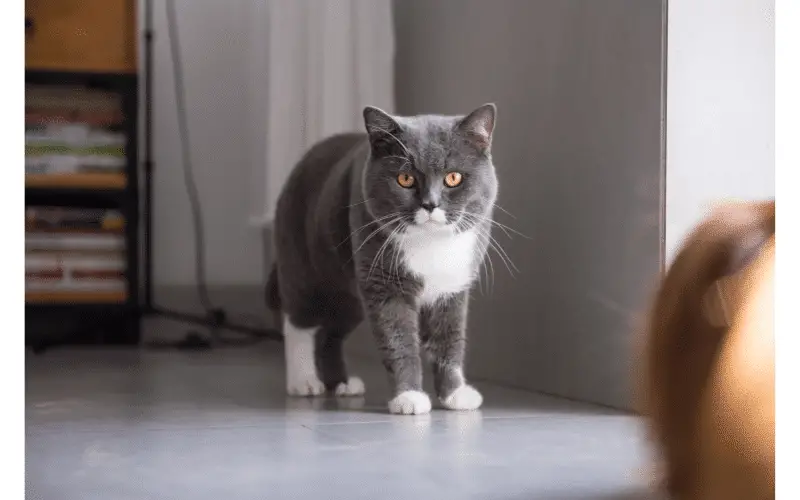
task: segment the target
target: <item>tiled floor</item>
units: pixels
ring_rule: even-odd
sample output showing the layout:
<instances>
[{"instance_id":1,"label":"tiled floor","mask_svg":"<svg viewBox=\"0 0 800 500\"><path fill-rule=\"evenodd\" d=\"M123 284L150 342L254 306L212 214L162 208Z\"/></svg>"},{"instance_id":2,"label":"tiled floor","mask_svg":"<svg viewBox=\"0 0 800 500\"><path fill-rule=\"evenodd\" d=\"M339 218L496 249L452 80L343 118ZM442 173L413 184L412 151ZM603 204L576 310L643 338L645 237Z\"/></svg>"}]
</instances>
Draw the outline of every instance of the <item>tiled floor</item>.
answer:
<instances>
[{"instance_id":1,"label":"tiled floor","mask_svg":"<svg viewBox=\"0 0 800 500\"><path fill-rule=\"evenodd\" d=\"M437 409L425 417L389 416L384 409L389 387L379 365L368 361L350 363L367 382L367 398L342 401L289 399L284 396L281 345L268 343L261 346L193 353L126 350L54 350L41 356L27 355L26 370L26 488L28 500L280 500L284 499L385 500L415 498L496 500L624 500L645 499L638 475L644 456L638 425L634 418L603 410L480 383L487 404L478 413L455 413Z\"/></svg>"}]
</instances>

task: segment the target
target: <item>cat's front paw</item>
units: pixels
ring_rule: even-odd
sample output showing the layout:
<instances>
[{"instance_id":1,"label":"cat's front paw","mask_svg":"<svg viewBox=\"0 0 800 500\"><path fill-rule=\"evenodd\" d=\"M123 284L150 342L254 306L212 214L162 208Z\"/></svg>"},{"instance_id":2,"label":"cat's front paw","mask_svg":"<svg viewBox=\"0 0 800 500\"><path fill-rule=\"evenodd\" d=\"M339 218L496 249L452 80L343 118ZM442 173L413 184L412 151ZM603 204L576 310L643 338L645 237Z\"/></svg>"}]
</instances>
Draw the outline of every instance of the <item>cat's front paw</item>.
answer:
<instances>
[{"instance_id":1,"label":"cat's front paw","mask_svg":"<svg viewBox=\"0 0 800 500\"><path fill-rule=\"evenodd\" d=\"M454 391L449 396L442 400L442 404L446 409L453 410L463 410L465 411L478 409L482 404L483 400L482 395L473 387L465 384L459 387Z\"/></svg>"},{"instance_id":2,"label":"cat's front paw","mask_svg":"<svg viewBox=\"0 0 800 500\"><path fill-rule=\"evenodd\" d=\"M356 376L351 376L346 383L339 383L335 389L335 395L338 397L360 396L365 394L365 385L362 379Z\"/></svg>"},{"instance_id":3,"label":"cat's front paw","mask_svg":"<svg viewBox=\"0 0 800 500\"><path fill-rule=\"evenodd\" d=\"M394 414L415 415L428 414L431 409L431 402L429 396L423 392L414 390L402 392L390 401L388 405L390 412Z\"/></svg>"},{"instance_id":4,"label":"cat's front paw","mask_svg":"<svg viewBox=\"0 0 800 500\"><path fill-rule=\"evenodd\" d=\"M287 393L291 396L301 397L320 396L326 392L325 384L315 376L309 375L308 376L298 377L291 377L287 383Z\"/></svg>"}]
</instances>

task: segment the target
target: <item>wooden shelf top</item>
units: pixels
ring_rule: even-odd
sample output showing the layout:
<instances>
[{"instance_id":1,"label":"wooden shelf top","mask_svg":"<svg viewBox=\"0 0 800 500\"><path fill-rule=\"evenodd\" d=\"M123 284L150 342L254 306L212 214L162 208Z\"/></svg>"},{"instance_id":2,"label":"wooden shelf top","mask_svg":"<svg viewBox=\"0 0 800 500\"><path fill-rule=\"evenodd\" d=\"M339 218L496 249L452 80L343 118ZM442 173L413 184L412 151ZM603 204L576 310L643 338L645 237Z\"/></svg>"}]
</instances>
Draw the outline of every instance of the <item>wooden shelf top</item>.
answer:
<instances>
[{"instance_id":1,"label":"wooden shelf top","mask_svg":"<svg viewBox=\"0 0 800 500\"><path fill-rule=\"evenodd\" d=\"M127 299L127 293L124 291L26 291L25 301L29 304L117 304L124 303Z\"/></svg>"},{"instance_id":2,"label":"wooden shelf top","mask_svg":"<svg viewBox=\"0 0 800 500\"><path fill-rule=\"evenodd\" d=\"M70 189L124 189L127 185L127 176L123 173L78 173L76 174L27 174L25 184L27 188L40 188L57 189L61 188Z\"/></svg>"}]
</instances>

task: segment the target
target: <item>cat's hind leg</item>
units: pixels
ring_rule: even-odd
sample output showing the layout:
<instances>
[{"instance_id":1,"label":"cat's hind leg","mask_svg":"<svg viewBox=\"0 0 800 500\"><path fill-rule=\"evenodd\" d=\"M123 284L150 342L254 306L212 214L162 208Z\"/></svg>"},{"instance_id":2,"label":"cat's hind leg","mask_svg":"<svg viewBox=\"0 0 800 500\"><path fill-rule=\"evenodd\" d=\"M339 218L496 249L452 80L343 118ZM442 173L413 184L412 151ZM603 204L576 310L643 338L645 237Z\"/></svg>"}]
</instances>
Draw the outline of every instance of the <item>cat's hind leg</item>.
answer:
<instances>
[{"instance_id":1,"label":"cat's hind leg","mask_svg":"<svg viewBox=\"0 0 800 500\"><path fill-rule=\"evenodd\" d=\"M315 360L315 348L316 338L319 332L319 327L304 328L296 325L289 316L285 314L283 325L286 371L286 383L287 393L292 396L318 396L325 393L325 385L320 378Z\"/></svg>"},{"instance_id":2,"label":"cat's hind leg","mask_svg":"<svg viewBox=\"0 0 800 500\"><path fill-rule=\"evenodd\" d=\"M320 378L315 360L315 345L321 329L320 319L312 314L304 305L307 301L304 283L308 281L308 276L300 273L305 269L305 265L291 247L285 253L289 258L277 259L270 274L267 286L267 306L277 315L282 318L285 357L286 389L288 396L319 396L325 393L325 387Z\"/></svg>"}]
</instances>

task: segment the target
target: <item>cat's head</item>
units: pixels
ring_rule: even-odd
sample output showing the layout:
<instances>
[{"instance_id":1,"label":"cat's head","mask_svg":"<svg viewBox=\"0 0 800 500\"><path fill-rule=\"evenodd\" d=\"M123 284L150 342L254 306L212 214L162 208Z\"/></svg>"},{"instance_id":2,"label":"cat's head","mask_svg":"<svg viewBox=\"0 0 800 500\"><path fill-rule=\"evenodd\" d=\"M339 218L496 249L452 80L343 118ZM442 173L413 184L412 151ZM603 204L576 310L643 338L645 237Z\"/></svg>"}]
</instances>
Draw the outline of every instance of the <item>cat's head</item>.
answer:
<instances>
[{"instance_id":1,"label":"cat's head","mask_svg":"<svg viewBox=\"0 0 800 500\"><path fill-rule=\"evenodd\" d=\"M366 107L363 114L371 151L364 175L364 195L368 209L376 219L381 219L387 223L396 220L403 223L403 227L424 230L465 230L490 216L497 194L497 180L491 156L491 147L496 118L496 106L487 103L465 116L449 116L427 115L408 117L392 116L374 107Z\"/></svg>"}]
</instances>

